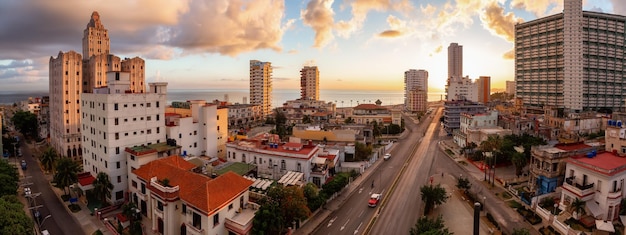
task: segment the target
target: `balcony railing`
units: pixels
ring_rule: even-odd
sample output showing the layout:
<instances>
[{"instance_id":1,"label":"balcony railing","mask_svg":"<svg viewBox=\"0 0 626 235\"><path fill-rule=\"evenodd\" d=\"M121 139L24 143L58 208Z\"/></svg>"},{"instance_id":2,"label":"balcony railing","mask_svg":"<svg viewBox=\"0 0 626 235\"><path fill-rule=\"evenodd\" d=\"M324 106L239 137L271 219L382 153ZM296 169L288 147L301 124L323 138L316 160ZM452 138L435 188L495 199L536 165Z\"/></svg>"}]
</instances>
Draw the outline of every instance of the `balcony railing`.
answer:
<instances>
[{"instance_id":1,"label":"balcony railing","mask_svg":"<svg viewBox=\"0 0 626 235\"><path fill-rule=\"evenodd\" d=\"M581 184L575 181L574 177L570 177L565 179L565 184L564 182L563 187L564 189L573 193L580 197L581 200L585 201L589 200L594 197L593 196L595 192L593 183L589 184Z\"/></svg>"}]
</instances>

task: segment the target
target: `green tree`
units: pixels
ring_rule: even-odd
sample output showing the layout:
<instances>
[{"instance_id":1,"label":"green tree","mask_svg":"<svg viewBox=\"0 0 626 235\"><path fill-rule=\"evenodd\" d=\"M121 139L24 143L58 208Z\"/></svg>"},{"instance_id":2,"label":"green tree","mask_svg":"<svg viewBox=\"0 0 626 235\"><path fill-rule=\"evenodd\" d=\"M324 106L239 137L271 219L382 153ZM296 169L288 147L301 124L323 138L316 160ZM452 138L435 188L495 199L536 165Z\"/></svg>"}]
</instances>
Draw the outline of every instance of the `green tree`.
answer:
<instances>
[{"instance_id":1,"label":"green tree","mask_svg":"<svg viewBox=\"0 0 626 235\"><path fill-rule=\"evenodd\" d=\"M0 160L0 196L11 195L16 195L17 193L19 176L16 168L5 160Z\"/></svg>"},{"instance_id":2,"label":"green tree","mask_svg":"<svg viewBox=\"0 0 626 235\"><path fill-rule=\"evenodd\" d=\"M449 197L447 195L445 189L439 184L435 186L431 185L425 185L420 188L421 192L421 198L425 205L424 210L424 216L431 212L435 205L440 205L446 202Z\"/></svg>"},{"instance_id":3,"label":"green tree","mask_svg":"<svg viewBox=\"0 0 626 235\"><path fill-rule=\"evenodd\" d=\"M307 124L312 122L311 117L308 115L304 115L302 119L302 123L303 123Z\"/></svg>"},{"instance_id":4,"label":"green tree","mask_svg":"<svg viewBox=\"0 0 626 235\"><path fill-rule=\"evenodd\" d=\"M581 200L578 198L577 198L572 201L570 207L570 208L572 212L576 212L579 216L584 214L585 212L585 201ZM620 211L621 213L621 208Z\"/></svg>"},{"instance_id":5,"label":"green tree","mask_svg":"<svg viewBox=\"0 0 626 235\"><path fill-rule=\"evenodd\" d=\"M424 216L418 219L417 223L410 229L410 235L452 235L453 233L448 230L445 226L444 222L440 214L436 219L432 219Z\"/></svg>"},{"instance_id":6,"label":"green tree","mask_svg":"<svg viewBox=\"0 0 626 235\"><path fill-rule=\"evenodd\" d=\"M464 190L466 192L471 188L471 184L468 179L469 178L463 177L459 177L458 179L457 177L457 182L456 187L461 190Z\"/></svg>"},{"instance_id":7,"label":"green tree","mask_svg":"<svg viewBox=\"0 0 626 235\"><path fill-rule=\"evenodd\" d=\"M523 175L522 174L522 169L526 166L528 162L526 158L523 153L515 152L513 152L511 156L511 162L515 167L515 171L517 176Z\"/></svg>"},{"instance_id":8,"label":"green tree","mask_svg":"<svg viewBox=\"0 0 626 235\"><path fill-rule=\"evenodd\" d=\"M373 151L371 146L367 146L366 144L358 142L355 142L355 161L360 161L365 160L370 158L368 157L372 154L372 150Z\"/></svg>"},{"instance_id":9,"label":"green tree","mask_svg":"<svg viewBox=\"0 0 626 235\"><path fill-rule=\"evenodd\" d=\"M257 212L253 221L253 234L282 234L285 228L292 226L292 222L306 219L311 213L307 205L303 190L299 187L285 187L279 184L268 189L266 197L261 200L261 208Z\"/></svg>"},{"instance_id":10,"label":"green tree","mask_svg":"<svg viewBox=\"0 0 626 235\"><path fill-rule=\"evenodd\" d=\"M356 122L354 121L356 120L352 119L352 117L349 117L345 119L344 122L346 124L352 124Z\"/></svg>"},{"instance_id":11,"label":"green tree","mask_svg":"<svg viewBox=\"0 0 626 235\"><path fill-rule=\"evenodd\" d=\"M372 133L374 140L378 137L382 136L382 132L381 127L376 121L373 121L370 123L372 127Z\"/></svg>"},{"instance_id":12,"label":"green tree","mask_svg":"<svg viewBox=\"0 0 626 235\"><path fill-rule=\"evenodd\" d=\"M55 167L56 171L53 177L53 181L56 187L64 190L65 195L69 195L68 190L67 192L69 186L77 182L78 178L77 176L80 171L80 167L77 162L69 158L62 158L58 160L57 159Z\"/></svg>"},{"instance_id":13,"label":"green tree","mask_svg":"<svg viewBox=\"0 0 626 235\"><path fill-rule=\"evenodd\" d=\"M111 191L113 188L113 186L107 173L103 172L99 172L96 178L93 183L93 192L95 196L96 194L97 199L101 201L104 204L106 204L106 199L111 197Z\"/></svg>"},{"instance_id":14,"label":"green tree","mask_svg":"<svg viewBox=\"0 0 626 235\"><path fill-rule=\"evenodd\" d=\"M307 207L308 207L310 211L314 211L318 209L325 201L326 200L325 195L320 193L320 189L314 184L310 182L303 187L303 192L305 197L307 201Z\"/></svg>"},{"instance_id":15,"label":"green tree","mask_svg":"<svg viewBox=\"0 0 626 235\"><path fill-rule=\"evenodd\" d=\"M40 158L41 163L45 171L49 171L53 170L54 165L56 160L58 157L58 155L55 149L51 147L48 147L43 153Z\"/></svg>"},{"instance_id":16,"label":"green tree","mask_svg":"<svg viewBox=\"0 0 626 235\"><path fill-rule=\"evenodd\" d=\"M30 218L24 211L24 206L15 195L6 195L1 197L0 198L0 234L33 234L34 222Z\"/></svg>"},{"instance_id":17,"label":"green tree","mask_svg":"<svg viewBox=\"0 0 626 235\"><path fill-rule=\"evenodd\" d=\"M128 218L130 223L129 232L132 235L140 235L142 234L141 221L140 213L136 211L138 209L135 203L131 202L122 206L122 214Z\"/></svg>"},{"instance_id":18,"label":"green tree","mask_svg":"<svg viewBox=\"0 0 626 235\"><path fill-rule=\"evenodd\" d=\"M34 139L38 139L38 123L36 115L29 112L23 111L17 111L10 120L14 123L16 129L20 131L24 136L30 137Z\"/></svg>"}]
</instances>

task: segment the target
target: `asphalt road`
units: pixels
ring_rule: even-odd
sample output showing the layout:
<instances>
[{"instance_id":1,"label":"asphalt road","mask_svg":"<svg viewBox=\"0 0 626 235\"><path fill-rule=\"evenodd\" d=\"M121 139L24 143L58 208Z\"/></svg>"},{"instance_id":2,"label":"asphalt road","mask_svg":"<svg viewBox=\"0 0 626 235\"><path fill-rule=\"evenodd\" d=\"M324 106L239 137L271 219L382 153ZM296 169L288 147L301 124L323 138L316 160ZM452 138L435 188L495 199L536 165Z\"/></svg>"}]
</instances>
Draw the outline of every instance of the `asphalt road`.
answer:
<instances>
[{"instance_id":1,"label":"asphalt road","mask_svg":"<svg viewBox=\"0 0 626 235\"><path fill-rule=\"evenodd\" d=\"M321 224L314 234L362 234L376 212L384 205L380 205L376 208L372 208L368 207L368 201L372 193L382 193L383 197L381 201L385 202L389 188L405 163L407 158L424 134L417 125L413 123L409 118L405 122L408 133L398 140L391 152L392 157L388 160L380 163L375 173L368 175L369 179L364 180L362 184L345 202L341 207L332 213ZM393 234L391 233L379 233L382 234ZM373 181L374 187L371 186Z\"/></svg>"},{"instance_id":2,"label":"asphalt road","mask_svg":"<svg viewBox=\"0 0 626 235\"><path fill-rule=\"evenodd\" d=\"M85 234L82 228L68 212L65 208L66 207L58 198L52 190L51 186L44 176L36 160L35 156L32 155L32 151L22 140L21 145L23 156L17 159L20 160L25 160L28 166L27 170L23 171L25 177L20 184L31 183L30 187L33 195L40 193L40 195L33 198L30 202L32 207L35 205L41 205L43 206L38 208L41 220L48 215L52 216L41 223L41 230L48 230L49 233L53 235L72 234ZM9 161L15 161L15 159L9 159ZM23 196L23 193L17 196Z\"/></svg>"}]
</instances>

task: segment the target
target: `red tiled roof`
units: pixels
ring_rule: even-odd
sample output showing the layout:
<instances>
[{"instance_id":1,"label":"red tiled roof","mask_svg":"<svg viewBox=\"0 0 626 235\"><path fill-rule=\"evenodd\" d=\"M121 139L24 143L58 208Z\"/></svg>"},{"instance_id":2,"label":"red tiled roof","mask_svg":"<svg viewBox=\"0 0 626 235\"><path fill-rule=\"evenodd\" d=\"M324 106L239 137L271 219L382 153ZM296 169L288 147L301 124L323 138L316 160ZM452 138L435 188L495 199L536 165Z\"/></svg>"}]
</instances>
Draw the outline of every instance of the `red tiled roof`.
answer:
<instances>
[{"instance_id":1,"label":"red tiled roof","mask_svg":"<svg viewBox=\"0 0 626 235\"><path fill-rule=\"evenodd\" d=\"M333 161L335 159L336 155L326 155L324 156L319 156L317 157L324 158L325 158L331 161Z\"/></svg>"},{"instance_id":2,"label":"red tiled roof","mask_svg":"<svg viewBox=\"0 0 626 235\"><path fill-rule=\"evenodd\" d=\"M387 109L387 108L380 106L379 106L375 104L361 104L353 108L353 109L357 110L355 109L373 110L383 110Z\"/></svg>"},{"instance_id":3,"label":"red tiled roof","mask_svg":"<svg viewBox=\"0 0 626 235\"><path fill-rule=\"evenodd\" d=\"M585 155L570 158L566 160L569 163L571 163L605 175L614 175L625 170L626 170L626 157L621 157L611 152L599 152L595 157L589 158Z\"/></svg>"},{"instance_id":4,"label":"red tiled roof","mask_svg":"<svg viewBox=\"0 0 626 235\"><path fill-rule=\"evenodd\" d=\"M83 186L90 185L95 181L95 178L88 172L83 172L85 173L78 174L78 183Z\"/></svg>"},{"instance_id":5,"label":"red tiled roof","mask_svg":"<svg viewBox=\"0 0 626 235\"><path fill-rule=\"evenodd\" d=\"M165 113L165 115L166 117L171 116L181 116L181 114L175 113Z\"/></svg>"},{"instance_id":6,"label":"red tiled roof","mask_svg":"<svg viewBox=\"0 0 626 235\"><path fill-rule=\"evenodd\" d=\"M289 143L286 143L282 146L284 147L291 148L289 147L294 148L302 148L303 146L303 144L299 143L291 142L287 142Z\"/></svg>"},{"instance_id":7,"label":"red tiled roof","mask_svg":"<svg viewBox=\"0 0 626 235\"><path fill-rule=\"evenodd\" d=\"M167 178L171 186L179 186L178 197L198 209L205 212L209 215L226 205L251 186L253 182L238 175L232 172L228 172L214 179L207 176L189 171L197 166L177 156L171 156L150 162L133 171L139 178L149 183L152 177L156 177L160 180ZM152 193L166 197L172 195L167 195L151 187Z\"/></svg>"}]
</instances>

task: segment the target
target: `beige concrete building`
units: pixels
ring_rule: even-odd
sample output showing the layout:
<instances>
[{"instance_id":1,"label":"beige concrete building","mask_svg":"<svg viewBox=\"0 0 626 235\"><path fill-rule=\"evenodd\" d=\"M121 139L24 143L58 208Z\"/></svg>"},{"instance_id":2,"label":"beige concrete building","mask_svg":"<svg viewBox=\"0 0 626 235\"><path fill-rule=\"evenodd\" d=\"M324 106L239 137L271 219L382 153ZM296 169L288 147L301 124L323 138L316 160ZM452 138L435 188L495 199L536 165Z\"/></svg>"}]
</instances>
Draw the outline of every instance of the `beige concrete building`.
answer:
<instances>
[{"instance_id":1,"label":"beige concrete building","mask_svg":"<svg viewBox=\"0 0 626 235\"><path fill-rule=\"evenodd\" d=\"M427 91L423 90L419 88L414 88L413 90L409 90L406 94L405 106L406 110L413 112L426 112L428 108L427 96Z\"/></svg>"},{"instance_id":2,"label":"beige concrete building","mask_svg":"<svg viewBox=\"0 0 626 235\"><path fill-rule=\"evenodd\" d=\"M319 71L317 66L306 66L300 71L301 77L301 99L319 100Z\"/></svg>"},{"instance_id":3,"label":"beige concrete building","mask_svg":"<svg viewBox=\"0 0 626 235\"><path fill-rule=\"evenodd\" d=\"M448 48L448 75L447 79L450 80L454 80L459 79L463 77L463 46L458 44L459 43L451 43Z\"/></svg>"},{"instance_id":4,"label":"beige concrete building","mask_svg":"<svg viewBox=\"0 0 626 235\"><path fill-rule=\"evenodd\" d=\"M506 90L505 90L508 95L515 95L515 89L516 91L515 85L516 87L516 82L514 81L506 81Z\"/></svg>"},{"instance_id":5,"label":"beige concrete building","mask_svg":"<svg viewBox=\"0 0 626 235\"><path fill-rule=\"evenodd\" d=\"M130 82L131 80L130 89L131 92L136 92L141 93L145 92L146 85L145 84L145 62L142 58L138 57L132 58L125 58L121 63L121 71L128 72L130 75Z\"/></svg>"},{"instance_id":6,"label":"beige concrete building","mask_svg":"<svg viewBox=\"0 0 626 235\"><path fill-rule=\"evenodd\" d=\"M620 111L624 106L626 81L624 77L626 73L624 40L626 40L626 20L625 16L582 10L582 0L566 0L564 4L564 12L515 25L515 69L516 97L523 99L525 106L552 106L576 111L589 110L605 110Z\"/></svg>"},{"instance_id":7,"label":"beige concrete building","mask_svg":"<svg viewBox=\"0 0 626 235\"><path fill-rule=\"evenodd\" d=\"M80 97L82 89L82 56L73 50L65 53L59 52L57 58L50 57L49 66L50 122L50 145L62 156L71 157L78 161L82 154L80 124L81 117L80 102Z\"/></svg>"},{"instance_id":8,"label":"beige concrete building","mask_svg":"<svg viewBox=\"0 0 626 235\"><path fill-rule=\"evenodd\" d=\"M428 78L428 71L420 69L421 70L411 69L404 72L405 94L405 109L414 112L426 111L427 107Z\"/></svg>"},{"instance_id":9,"label":"beige concrete building","mask_svg":"<svg viewBox=\"0 0 626 235\"><path fill-rule=\"evenodd\" d=\"M272 114L272 67L270 62L263 62L256 60L250 60L250 104L261 105L264 117Z\"/></svg>"}]
</instances>

